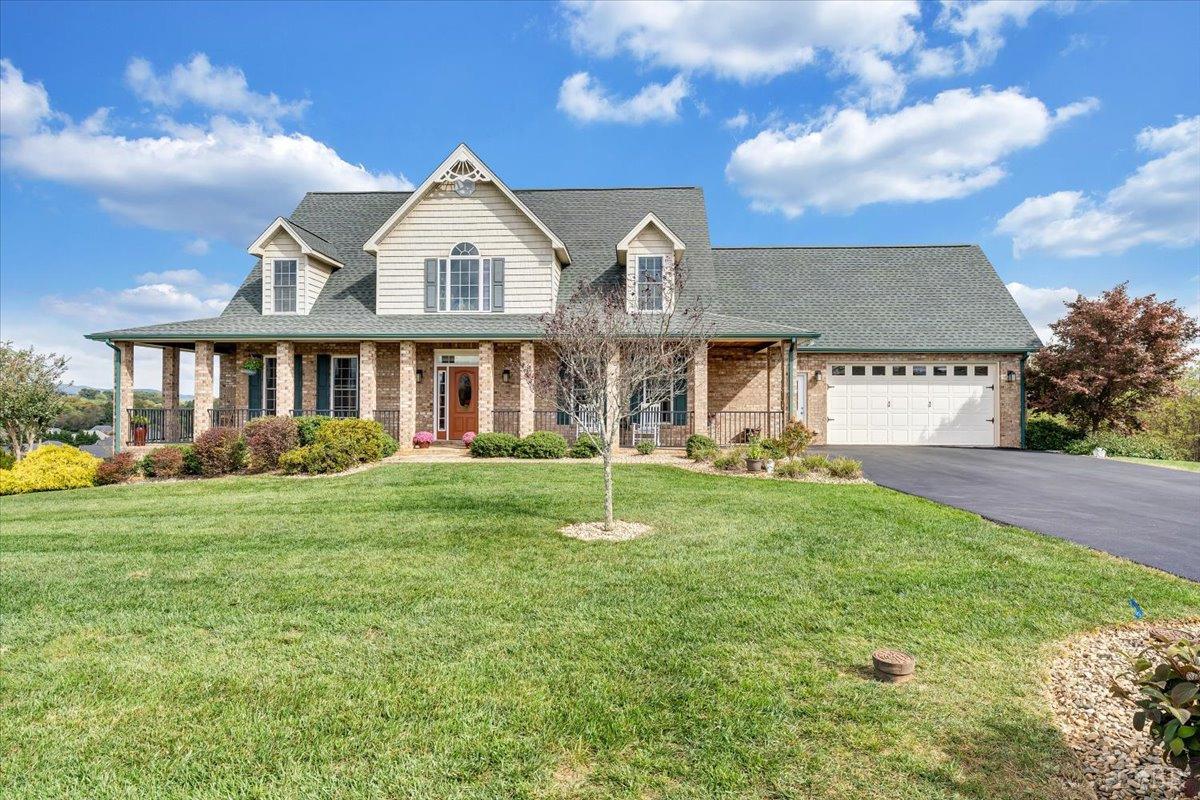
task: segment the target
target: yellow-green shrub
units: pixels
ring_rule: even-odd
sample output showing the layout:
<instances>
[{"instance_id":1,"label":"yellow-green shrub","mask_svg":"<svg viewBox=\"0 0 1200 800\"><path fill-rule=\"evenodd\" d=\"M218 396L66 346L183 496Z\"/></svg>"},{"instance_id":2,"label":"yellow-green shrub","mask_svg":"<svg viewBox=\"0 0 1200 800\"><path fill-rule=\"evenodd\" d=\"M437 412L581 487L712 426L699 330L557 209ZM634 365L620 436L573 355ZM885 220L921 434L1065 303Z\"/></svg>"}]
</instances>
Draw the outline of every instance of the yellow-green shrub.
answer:
<instances>
[{"instance_id":1,"label":"yellow-green shrub","mask_svg":"<svg viewBox=\"0 0 1200 800\"><path fill-rule=\"evenodd\" d=\"M11 470L0 470L0 495L88 487L93 486L101 459L68 445L47 445L37 449L15 464Z\"/></svg>"}]
</instances>

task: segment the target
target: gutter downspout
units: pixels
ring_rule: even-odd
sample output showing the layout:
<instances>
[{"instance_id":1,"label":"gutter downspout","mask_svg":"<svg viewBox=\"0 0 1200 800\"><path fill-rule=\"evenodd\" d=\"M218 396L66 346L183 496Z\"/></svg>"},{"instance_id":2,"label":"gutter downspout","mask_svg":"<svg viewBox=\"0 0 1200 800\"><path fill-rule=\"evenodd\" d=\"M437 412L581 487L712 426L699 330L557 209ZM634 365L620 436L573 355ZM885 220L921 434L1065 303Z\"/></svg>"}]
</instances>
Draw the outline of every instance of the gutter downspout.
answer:
<instances>
[{"instance_id":1,"label":"gutter downspout","mask_svg":"<svg viewBox=\"0 0 1200 800\"><path fill-rule=\"evenodd\" d=\"M121 419L125 410L121 408L121 389L122 355L121 349L112 343L111 339L104 339L104 343L114 351L113 420L114 454L121 452L123 443Z\"/></svg>"},{"instance_id":2,"label":"gutter downspout","mask_svg":"<svg viewBox=\"0 0 1200 800\"><path fill-rule=\"evenodd\" d=\"M1026 444L1027 411L1026 404L1025 364L1029 354L1025 353L1021 355L1019 367L1020 369L1020 448L1025 450Z\"/></svg>"},{"instance_id":3,"label":"gutter downspout","mask_svg":"<svg viewBox=\"0 0 1200 800\"><path fill-rule=\"evenodd\" d=\"M787 386L786 392L788 412L788 417L786 422L789 424L796 418L795 377L795 368L794 364L795 360L796 338L789 339L786 374Z\"/></svg>"}]
</instances>

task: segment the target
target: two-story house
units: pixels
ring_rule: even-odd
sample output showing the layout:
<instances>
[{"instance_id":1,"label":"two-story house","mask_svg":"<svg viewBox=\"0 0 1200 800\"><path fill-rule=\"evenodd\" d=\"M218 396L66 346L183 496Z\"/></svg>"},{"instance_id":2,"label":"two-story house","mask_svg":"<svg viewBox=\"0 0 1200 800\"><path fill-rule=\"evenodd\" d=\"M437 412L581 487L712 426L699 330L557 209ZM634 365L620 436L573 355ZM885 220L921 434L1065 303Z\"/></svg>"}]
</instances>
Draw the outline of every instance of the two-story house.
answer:
<instances>
[{"instance_id":1,"label":"two-story house","mask_svg":"<svg viewBox=\"0 0 1200 800\"><path fill-rule=\"evenodd\" d=\"M118 441L129 441L135 347L162 348L164 409L151 413L150 441L185 441L211 425L239 425L260 414L354 415L379 419L404 446L418 430L431 430L439 440L458 441L465 432L555 430L575 436L555 397L539 396L530 372L558 369L539 339L542 317L592 281L624 282L631 312L652 312L673 301L673 273L682 269L704 308L710 341L670 400L638 412L664 445L679 445L690 432L708 433L724 444L779 431L788 418L807 422L822 443L928 444L1019 447L1024 437L1024 359L1040 342L979 246L972 245L811 247L715 247L710 244L704 197L700 187L513 190L465 145L460 145L413 192L312 192L288 216L275 219L248 249L257 260L227 308L217 317L90 334L114 348ZM194 408L179 408L180 351L195 353ZM263 368L246 375L239 367L257 356ZM213 387L214 359L219 359L219 387Z\"/></svg>"}]
</instances>

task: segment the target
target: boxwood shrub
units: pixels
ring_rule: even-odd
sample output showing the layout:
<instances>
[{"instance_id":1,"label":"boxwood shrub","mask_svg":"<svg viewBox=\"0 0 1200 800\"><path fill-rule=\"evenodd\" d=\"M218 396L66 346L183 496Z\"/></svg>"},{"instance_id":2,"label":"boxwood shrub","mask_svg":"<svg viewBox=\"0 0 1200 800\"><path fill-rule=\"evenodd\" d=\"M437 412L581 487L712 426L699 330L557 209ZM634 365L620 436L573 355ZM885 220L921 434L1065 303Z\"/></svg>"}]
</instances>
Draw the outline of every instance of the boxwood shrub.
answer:
<instances>
[{"instance_id":1,"label":"boxwood shrub","mask_svg":"<svg viewBox=\"0 0 1200 800\"><path fill-rule=\"evenodd\" d=\"M278 461L279 467L287 474L303 473L318 474L327 474L345 471L355 464L356 460L345 443L323 441L295 448L281 455Z\"/></svg>"},{"instance_id":2,"label":"boxwood shrub","mask_svg":"<svg viewBox=\"0 0 1200 800\"><path fill-rule=\"evenodd\" d=\"M300 445L309 445L314 443L317 431L326 423L332 420L326 416L309 416L297 418L297 431Z\"/></svg>"},{"instance_id":3,"label":"boxwood shrub","mask_svg":"<svg viewBox=\"0 0 1200 800\"><path fill-rule=\"evenodd\" d=\"M353 418L328 420L317 429L312 444L324 444L342 446L356 464L380 460L394 454L398 447L394 439L386 433L382 425L378 421Z\"/></svg>"},{"instance_id":4,"label":"boxwood shrub","mask_svg":"<svg viewBox=\"0 0 1200 800\"><path fill-rule=\"evenodd\" d=\"M549 431L537 431L530 434L518 442L513 451L513 455L518 458L531 459L557 459L565 456L568 448L566 440L561 434Z\"/></svg>"},{"instance_id":5,"label":"boxwood shrub","mask_svg":"<svg viewBox=\"0 0 1200 800\"><path fill-rule=\"evenodd\" d=\"M1026 428L1026 447L1031 450L1046 451L1059 451L1066 450L1071 443L1083 438L1084 433L1057 416L1041 412L1034 412L1028 416Z\"/></svg>"},{"instance_id":6,"label":"boxwood shrub","mask_svg":"<svg viewBox=\"0 0 1200 800\"><path fill-rule=\"evenodd\" d=\"M1154 434L1148 433L1139 433L1127 435L1109 431L1095 433L1070 443L1065 447L1067 453L1084 455L1089 454L1096 448L1103 448L1109 456L1117 456L1156 459L1174 459L1180 456L1171 443Z\"/></svg>"},{"instance_id":7,"label":"boxwood shrub","mask_svg":"<svg viewBox=\"0 0 1200 800\"><path fill-rule=\"evenodd\" d=\"M718 449L715 440L708 436L700 434L692 434L687 439L685 445L686 454L689 458L696 459L697 451L702 451L706 454Z\"/></svg>"},{"instance_id":8,"label":"boxwood shrub","mask_svg":"<svg viewBox=\"0 0 1200 800\"><path fill-rule=\"evenodd\" d=\"M478 434L470 446L470 452L473 457L484 458L511 457L519 441L517 437L507 433L493 432Z\"/></svg>"},{"instance_id":9,"label":"boxwood shrub","mask_svg":"<svg viewBox=\"0 0 1200 800\"><path fill-rule=\"evenodd\" d=\"M602 449L600 440L596 435L584 433L579 436L568 452L568 456L572 458L592 458L600 455Z\"/></svg>"}]
</instances>

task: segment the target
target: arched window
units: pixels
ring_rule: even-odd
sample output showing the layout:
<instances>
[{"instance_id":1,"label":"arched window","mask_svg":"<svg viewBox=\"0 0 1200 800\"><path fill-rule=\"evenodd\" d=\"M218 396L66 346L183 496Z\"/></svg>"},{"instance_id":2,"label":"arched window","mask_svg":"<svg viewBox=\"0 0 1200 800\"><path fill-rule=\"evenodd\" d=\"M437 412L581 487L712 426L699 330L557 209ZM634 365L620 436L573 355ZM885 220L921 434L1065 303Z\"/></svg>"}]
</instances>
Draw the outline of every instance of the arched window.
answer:
<instances>
[{"instance_id":1,"label":"arched window","mask_svg":"<svg viewBox=\"0 0 1200 800\"><path fill-rule=\"evenodd\" d=\"M491 259L481 259L478 248L469 242L460 242L453 247L451 251L444 283L448 301L447 309L451 311L471 311L490 310L490 304L485 301L483 287L490 287L491 279Z\"/></svg>"},{"instance_id":2,"label":"arched window","mask_svg":"<svg viewBox=\"0 0 1200 800\"><path fill-rule=\"evenodd\" d=\"M478 256L480 251L472 244L468 242L461 242L453 247L450 256Z\"/></svg>"}]
</instances>

